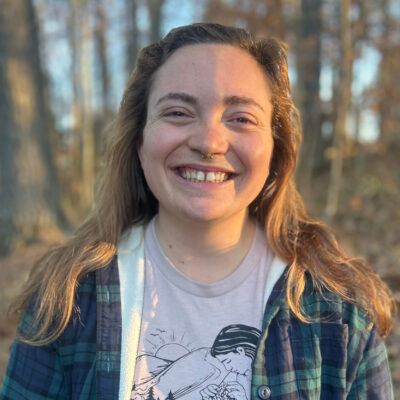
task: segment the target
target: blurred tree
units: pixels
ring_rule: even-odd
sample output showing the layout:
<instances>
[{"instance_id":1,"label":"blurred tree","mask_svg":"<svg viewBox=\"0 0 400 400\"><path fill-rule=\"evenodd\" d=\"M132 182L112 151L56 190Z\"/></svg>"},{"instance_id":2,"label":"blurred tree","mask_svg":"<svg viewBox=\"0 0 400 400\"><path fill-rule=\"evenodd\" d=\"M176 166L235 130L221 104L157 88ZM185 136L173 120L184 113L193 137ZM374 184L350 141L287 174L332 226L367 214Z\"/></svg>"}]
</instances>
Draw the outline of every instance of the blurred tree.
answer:
<instances>
[{"instance_id":1,"label":"blurred tree","mask_svg":"<svg viewBox=\"0 0 400 400\"><path fill-rule=\"evenodd\" d=\"M70 79L72 83L71 113L72 125L69 134L69 148L66 156L67 160L66 162L67 166L62 176L63 186L65 190L67 210L70 218L76 211L76 207L79 203L81 183L81 135L83 119L82 92L80 77L81 51L80 44L82 35L81 30L81 25L78 19L80 15L79 0L69 0L69 11L67 27L67 33L71 56Z\"/></svg>"},{"instance_id":2,"label":"blurred tree","mask_svg":"<svg viewBox=\"0 0 400 400\"><path fill-rule=\"evenodd\" d=\"M147 0L147 6L149 11L150 19L150 42L153 43L157 41L161 38L161 34L162 12L162 8L165 0Z\"/></svg>"},{"instance_id":3,"label":"blurred tree","mask_svg":"<svg viewBox=\"0 0 400 400\"><path fill-rule=\"evenodd\" d=\"M135 66L137 54L139 50L139 31L137 23L137 0L125 0L125 6L127 18L126 43L127 43L125 68L126 70L126 75L128 78Z\"/></svg>"},{"instance_id":4,"label":"blurred tree","mask_svg":"<svg viewBox=\"0 0 400 400\"><path fill-rule=\"evenodd\" d=\"M49 112L45 103L45 87L39 54L39 41L35 12L31 0L7 0L2 2L0 9L0 113L2 121L0 155L0 253L4 254L18 241L26 241L46 238L58 231L56 227L63 218L60 203L58 181L50 143Z\"/></svg>"},{"instance_id":5,"label":"blurred tree","mask_svg":"<svg viewBox=\"0 0 400 400\"><path fill-rule=\"evenodd\" d=\"M107 45L106 36L108 27L107 22L106 10L104 2L100 0L95 1L95 14L96 20L95 24L94 37L96 44L96 51L101 74L101 108L107 113L111 108L110 91L110 78L107 55Z\"/></svg>"},{"instance_id":6,"label":"blurred tree","mask_svg":"<svg viewBox=\"0 0 400 400\"><path fill-rule=\"evenodd\" d=\"M69 168L64 172L63 183L67 188L66 205L70 219L79 218L81 214L86 212L92 203L95 174L95 146L96 140L94 130L94 119L92 103L93 97L93 67L92 63L93 57L94 34L93 24L94 16L91 12L90 0L69 0L69 8L68 39L71 52L71 78L73 90L71 104L72 124L69 143L68 162ZM102 93L109 97L109 85L107 69L102 63L108 64L105 60L106 55L102 54L105 41L104 37L100 37L99 54L102 76ZM103 23L101 13L97 7L96 11L100 16L98 24ZM98 27L96 32L100 35L99 30L104 29Z\"/></svg>"},{"instance_id":7,"label":"blurred tree","mask_svg":"<svg viewBox=\"0 0 400 400\"><path fill-rule=\"evenodd\" d=\"M237 25L238 14L240 15L237 8L237 0L233 2L228 3L223 0L207 0L203 16L203 20L207 22L220 23L233 26Z\"/></svg>"},{"instance_id":8,"label":"blurred tree","mask_svg":"<svg viewBox=\"0 0 400 400\"><path fill-rule=\"evenodd\" d=\"M315 169L316 151L321 148L321 112L320 89L321 53L321 43L320 39L322 32L322 27L321 4L320 0L305 0L301 2L298 16L296 50L297 74L296 99L299 105L302 117L303 133L303 141L297 173L297 182L302 195L306 196L310 193L313 171Z\"/></svg>"},{"instance_id":9,"label":"blurred tree","mask_svg":"<svg viewBox=\"0 0 400 400\"><path fill-rule=\"evenodd\" d=\"M350 0L341 0L340 7L341 7L340 16L341 14L340 25L341 61L339 75L339 84L337 96L337 109L334 130L333 146L330 150L331 165L330 174L330 179L325 210L325 215L327 219L333 218L337 211L342 180L343 161L347 138L346 129L346 123L351 102L351 91L353 58L353 45L351 36L350 15Z\"/></svg>"},{"instance_id":10,"label":"blurred tree","mask_svg":"<svg viewBox=\"0 0 400 400\"><path fill-rule=\"evenodd\" d=\"M394 144L398 139L400 128L400 80L397 75L400 70L400 18L393 16L390 10L391 0L381 0L382 3L381 8L383 15L382 33L378 43L378 47L381 53L381 59L378 83L378 108L380 119L380 127L381 141L389 145Z\"/></svg>"},{"instance_id":11,"label":"blurred tree","mask_svg":"<svg viewBox=\"0 0 400 400\"><path fill-rule=\"evenodd\" d=\"M292 9L291 0L234 0L230 1L218 0L208 0L205 6L203 20L207 21L236 26L240 26L245 27L255 34L264 37L276 37L282 40L286 40L286 36L288 32L287 25L291 23L286 17L283 8Z\"/></svg>"},{"instance_id":12,"label":"blurred tree","mask_svg":"<svg viewBox=\"0 0 400 400\"><path fill-rule=\"evenodd\" d=\"M102 0L98 0L94 3L95 9L95 17L94 40L96 45L95 50L95 59L99 61L96 63L100 69L101 84L100 105L100 111L95 114L93 118L94 148L94 164L96 169L100 164L103 152L104 142L104 133L106 128L114 116L114 112L111 97L111 80L109 64L109 58L107 54L107 35L108 31L107 10L106 3Z\"/></svg>"},{"instance_id":13,"label":"blurred tree","mask_svg":"<svg viewBox=\"0 0 400 400\"><path fill-rule=\"evenodd\" d=\"M80 45L80 52L82 56L80 59L80 82L82 93L82 103L83 113L81 137L81 176L80 205L82 209L86 211L92 204L95 178L95 144L94 121L93 108L92 104L93 98L93 46L94 42L93 21L93 16L91 15L90 0L80 0L79 11L81 13L79 21L81 25L80 29L82 34Z\"/></svg>"},{"instance_id":14,"label":"blurred tree","mask_svg":"<svg viewBox=\"0 0 400 400\"><path fill-rule=\"evenodd\" d=\"M248 8L247 23L249 28L257 35L264 37L275 37L286 42L289 31L288 24L289 26L293 23L287 17L284 12L284 6L289 7L290 5L288 1L284 0L259 0L257 1L247 1L241 3L248 3L252 6Z\"/></svg>"}]
</instances>

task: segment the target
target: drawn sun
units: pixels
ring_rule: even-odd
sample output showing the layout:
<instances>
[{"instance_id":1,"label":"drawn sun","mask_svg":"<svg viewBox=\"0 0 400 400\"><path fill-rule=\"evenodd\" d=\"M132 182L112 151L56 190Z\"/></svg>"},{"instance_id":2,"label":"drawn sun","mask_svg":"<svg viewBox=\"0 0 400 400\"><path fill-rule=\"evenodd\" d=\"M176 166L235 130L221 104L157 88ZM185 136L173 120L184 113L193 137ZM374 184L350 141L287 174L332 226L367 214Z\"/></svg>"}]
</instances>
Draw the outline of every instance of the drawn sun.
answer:
<instances>
[{"instance_id":1,"label":"drawn sun","mask_svg":"<svg viewBox=\"0 0 400 400\"><path fill-rule=\"evenodd\" d=\"M184 346L180 344L174 343L170 343L164 345L159 348L155 354L156 357L166 360L170 361L174 361L180 358L186 354L190 351Z\"/></svg>"}]
</instances>

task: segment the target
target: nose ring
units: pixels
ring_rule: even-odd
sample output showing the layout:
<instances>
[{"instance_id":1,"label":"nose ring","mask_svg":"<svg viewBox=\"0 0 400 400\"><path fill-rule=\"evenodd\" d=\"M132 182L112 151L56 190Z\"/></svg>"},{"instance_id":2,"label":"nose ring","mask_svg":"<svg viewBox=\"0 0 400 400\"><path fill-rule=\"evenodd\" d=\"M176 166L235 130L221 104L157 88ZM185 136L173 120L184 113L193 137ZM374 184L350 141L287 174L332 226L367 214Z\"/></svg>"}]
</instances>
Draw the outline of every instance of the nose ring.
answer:
<instances>
[{"instance_id":1,"label":"nose ring","mask_svg":"<svg viewBox=\"0 0 400 400\"><path fill-rule=\"evenodd\" d=\"M204 159L213 159L214 157L214 153L209 153L205 154L201 153L201 158Z\"/></svg>"}]
</instances>

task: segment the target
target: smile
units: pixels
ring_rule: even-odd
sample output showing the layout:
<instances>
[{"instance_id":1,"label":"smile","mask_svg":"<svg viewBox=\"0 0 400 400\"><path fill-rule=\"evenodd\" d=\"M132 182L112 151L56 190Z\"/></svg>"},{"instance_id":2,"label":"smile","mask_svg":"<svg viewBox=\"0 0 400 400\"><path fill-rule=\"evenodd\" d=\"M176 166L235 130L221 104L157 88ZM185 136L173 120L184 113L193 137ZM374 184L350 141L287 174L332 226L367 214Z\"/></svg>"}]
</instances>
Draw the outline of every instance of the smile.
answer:
<instances>
[{"instance_id":1,"label":"smile","mask_svg":"<svg viewBox=\"0 0 400 400\"><path fill-rule=\"evenodd\" d=\"M190 168L178 168L178 174L184 179L193 182L203 182L216 183L220 183L224 182L229 179L231 174L229 173L218 171L207 171L197 170Z\"/></svg>"}]
</instances>

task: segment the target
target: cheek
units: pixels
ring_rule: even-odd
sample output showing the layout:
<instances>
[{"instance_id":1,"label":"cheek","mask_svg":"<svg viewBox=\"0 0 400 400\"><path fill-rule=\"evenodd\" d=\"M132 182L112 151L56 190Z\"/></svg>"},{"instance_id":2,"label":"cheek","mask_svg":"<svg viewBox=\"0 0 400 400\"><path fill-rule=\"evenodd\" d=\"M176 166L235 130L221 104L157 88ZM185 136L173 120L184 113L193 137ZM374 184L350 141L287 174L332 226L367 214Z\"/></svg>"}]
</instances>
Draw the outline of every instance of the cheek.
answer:
<instances>
[{"instance_id":1,"label":"cheek","mask_svg":"<svg viewBox=\"0 0 400 400\"><path fill-rule=\"evenodd\" d=\"M155 167L153 161L155 156L153 153L155 149L150 142L149 142L146 137L143 141L141 145L138 149L138 155L147 183L151 186L152 177L153 171Z\"/></svg>"},{"instance_id":2,"label":"cheek","mask_svg":"<svg viewBox=\"0 0 400 400\"><path fill-rule=\"evenodd\" d=\"M174 133L167 129L159 127L153 127L153 128L145 130L144 134L143 143L139 149L139 157L142 163L149 162L155 162L159 163L164 161L168 156L176 147L176 139Z\"/></svg>"},{"instance_id":3,"label":"cheek","mask_svg":"<svg viewBox=\"0 0 400 400\"><path fill-rule=\"evenodd\" d=\"M138 155L143 168L144 168L148 165L151 165L156 160L161 160L162 152L162 145L160 141L154 140L153 136L150 135L144 138L143 142L138 151Z\"/></svg>"},{"instance_id":4,"label":"cheek","mask_svg":"<svg viewBox=\"0 0 400 400\"><path fill-rule=\"evenodd\" d=\"M265 170L268 175L273 152L274 145L272 137L268 137L263 145L264 146L260 146L260 151L259 158L260 162L264 167L264 172Z\"/></svg>"},{"instance_id":5,"label":"cheek","mask_svg":"<svg viewBox=\"0 0 400 400\"><path fill-rule=\"evenodd\" d=\"M244 162L246 163L247 167L251 172L252 176L260 180L266 180L269 174L270 163L272 155L273 146L272 141L267 140L265 141L258 141L252 144L245 152Z\"/></svg>"}]
</instances>

